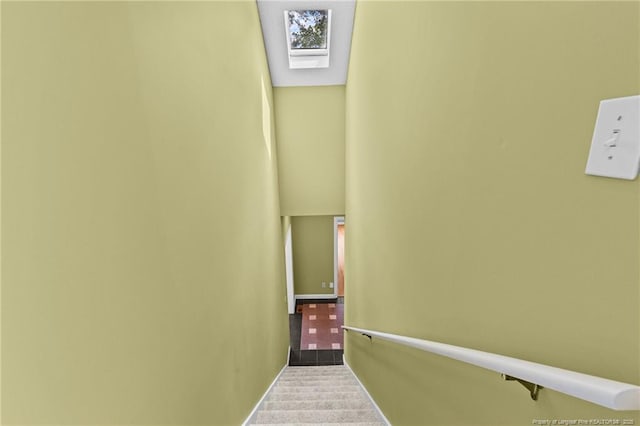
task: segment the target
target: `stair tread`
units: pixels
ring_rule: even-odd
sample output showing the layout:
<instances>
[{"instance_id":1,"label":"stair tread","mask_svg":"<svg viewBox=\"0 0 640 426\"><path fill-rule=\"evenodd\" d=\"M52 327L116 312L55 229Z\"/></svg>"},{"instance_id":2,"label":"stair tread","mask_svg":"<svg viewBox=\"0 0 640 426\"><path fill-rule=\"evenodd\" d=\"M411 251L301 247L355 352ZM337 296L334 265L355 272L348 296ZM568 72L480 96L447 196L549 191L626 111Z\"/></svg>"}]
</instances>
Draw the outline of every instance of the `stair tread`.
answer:
<instances>
[{"instance_id":1,"label":"stair tread","mask_svg":"<svg viewBox=\"0 0 640 426\"><path fill-rule=\"evenodd\" d=\"M297 370L291 371L286 369L282 376L283 377L287 377L308 376L320 376L325 377L344 376L346 377L351 376L351 373L345 370L337 371L333 370L329 371L311 370L307 371L303 370ZM293 366L289 368L294 368ZM305 367L301 367L304 369Z\"/></svg>"},{"instance_id":2,"label":"stair tread","mask_svg":"<svg viewBox=\"0 0 640 426\"><path fill-rule=\"evenodd\" d=\"M283 388L292 387L335 387L335 388L343 386L359 386L356 380L325 381L307 381L302 379L299 381L287 381L283 382L279 381L275 385Z\"/></svg>"},{"instance_id":3,"label":"stair tread","mask_svg":"<svg viewBox=\"0 0 640 426\"><path fill-rule=\"evenodd\" d=\"M302 392L298 393L290 393L270 394L265 401L302 400L326 400L328 395L324 393L308 392ZM358 391L346 392L337 392L330 395L332 399L350 399L365 398L364 394L359 390Z\"/></svg>"},{"instance_id":4,"label":"stair tread","mask_svg":"<svg viewBox=\"0 0 640 426\"><path fill-rule=\"evenodd\" d=\"M359 422L355 423L351 422L335 423L301 423L279 423L280 426L308 426L312 425L317 426L338 426L336 425L345 426L386 426L386 424L382 422ZM264 423L251 423L251 425L256 426L265 426L270 424Z\"/></svg>"},{"instance_id":5,"label":"stair tread","mask_svg":"<svg viewBox=\"0 0 640 426\"><path fill-rule=\"evenodd\" d=\"M317 426L339 426L337 425L344 426L386 426L386 424L382 422L355 422L357 423L352 422L332 423L301 423L279 423L280 426L308 426L312 425ZM251 425L256 426L263 426L270 425L267 423L251 423Z\"/></svg>"},{"instance_id":6,"label":"stair tread","mask_svg":"<svg viewBox=\"0 0 640 426\"><path fill-rule=\"evenodd\" d=\"M300 410L304 409L325 410L348 409L370 409L371 407L370 402L363 397L350 399L326 399L304 400L281 400L265 401L262 409L266 411L273 410Z\"/></svg>"},{"instance_id":7,"label":"stair tread","mask_svg":"<svg viewBox=\"0 0 640 426\"><path fill-rule=\"evenodd\" d=\"M303 374L298 373L294 374L283 374L280 378L284 380L297 380L304 379L327 380L342 380L353 379L353 377L347 374Z\"/></svg>"},{"instance_id":8,"label":"stair tread","mask_svg":"<svg viewBox=\"0 0 640 426\"><path fill-rule=\"evenodd\" d=\"M327 372L319 371L311 371L309 372L286 372L282 374L282 377L294 377L303 376L307 377L311 376L332 377L349 377L352 375L345 371L325 371Z\"/></svg>"},{"instance_id":9,"label":"stair tread","mask_svg":"<svg viewBox=\"0 0 640 426\"><path fill-rule=\"evenodd\" d=\"M295 376L281 376L281 381L284 382L303 380L327 381L340 380L349 380L354 381L355 379L351 376L344 375L336 376L323 376L315 375L311 376L305 375L297 375Z\"/></svg>"},{"instance_id":10,"label":"stair tread","mask_svg":"<svg viewBox=\"0 0 640 426\"><path fill-rule=\"evenodd\" d=\"M371 408L367 409L356 409L350 410L346 409L334 410L280 410L260 411L257 415L256 421L263 423L271 423L275 422L280 423L312 422L331 423L358 422L365 421L370 422L379 420L377 413Z\"/></svg>"},{"instance_id":11,"label":"stair tread","mask_svg":"<svg viewBox=\"0 0 640 426\"><path fill-rule=\"evenodd\" d=\"M289 393L310 392L319 392L323 393L338 392L350 392L359 391L360 389L359 385L353 384L355 385L345 385L330 387L332 386L289 386L279 387L277 386L272 389L273 394Z\"/></svg>"}]
</instances>

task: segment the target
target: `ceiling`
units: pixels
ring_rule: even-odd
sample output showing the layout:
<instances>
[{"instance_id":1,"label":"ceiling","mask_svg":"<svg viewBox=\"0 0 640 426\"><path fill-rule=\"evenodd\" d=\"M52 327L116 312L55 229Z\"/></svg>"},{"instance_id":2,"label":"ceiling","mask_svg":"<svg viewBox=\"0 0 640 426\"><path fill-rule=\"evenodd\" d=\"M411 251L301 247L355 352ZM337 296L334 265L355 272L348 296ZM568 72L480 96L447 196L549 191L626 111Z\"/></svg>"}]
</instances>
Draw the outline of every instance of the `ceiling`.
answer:
<instances>
[{"instance_id":1,"label":"ceiling","mask_svg":"<svg viewBox=\"0 0 640 426\"><path fill-rule=\"evenodd\" d=\"M346 84L354 16L356 1L350 0L257 0L263 35L273 87L304 86L342 85ZM302 69L290 69L284 21L284 10L301 10L303 9L332 9L331 23L330 66L326 68Z\"/></svg>"}]
</instances>

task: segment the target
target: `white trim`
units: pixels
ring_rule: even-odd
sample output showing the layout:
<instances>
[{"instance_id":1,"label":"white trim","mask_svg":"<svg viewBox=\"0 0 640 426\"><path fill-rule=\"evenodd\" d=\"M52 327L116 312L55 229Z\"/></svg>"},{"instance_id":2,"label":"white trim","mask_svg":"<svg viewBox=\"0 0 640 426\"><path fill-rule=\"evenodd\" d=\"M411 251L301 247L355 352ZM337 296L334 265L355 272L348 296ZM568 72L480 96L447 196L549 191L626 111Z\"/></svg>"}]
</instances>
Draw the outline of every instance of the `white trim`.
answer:
<instances>
[{"instance_id":1,"label":"white trim","mask_svg":"<svg viewBox=\"0 0 640 426\"><path fill-rule=\"evenodd\" d=\"M345 216L335 216L333 221L334 241L334 282L333 280L334 286L334 297L337 297L338 289L338 225L345 225Z\"/></svg>"},{"instance_id":2,"label":"white trim","mask_svg":"<svg viewBox=\"0 0 640 426\"><path fill-rule=\"evenodd\" d=\"M289 360L291 349L289 345L287 353L287 362L280 371L269 386L246 419L242 424L242 426L247 426L251 424L266 398L281 376L289 365Z\"/></svg>"},{"instance_id":3,"label":"white trim","mask_svg":"<svg viewBox=\"0 0 640 426\"><path fill-rule=\"evenodd\" d=\"M296 294L295 297L297 299L332 299L336 298L335 294Z\"/></svg>"},{"instance_id":4,"label":"white trim","mask_svg":"<svg viewBox=\"0 0 640 426\"><path fill-rule=\"evenodd\" d=\"M285 278L286 282L287 292L288 314L295 314L295 305L293 265L292 231L292 227L290 223L286 233L285 244Z\"/></svg>"},{"instance_id":5,"label":"white trim","mask_svg":"<svg viewBox=\"0 0 640 426\"><path fill-rule=\"evenodd\" d=\"M358 377L351 368L347 362L345 357L343 353L343 362L345 366L351 373L354 377L363 391L374 407L378 414L383 420L386 424L390 426L391 424L382 411L365 387Z\"/></svg>"},{"instance_id":6,"label":"white trim","mask_svg":"<svg viewBox=\"0 0 640 426\"><path fill-rule=\"evenodd\" d=\"M640 410L640 386L630 384L528 361L487 352L432 341L346 326L342 328L421 350L433 353L493 371L522 380L615 410Z\"/></svg>"}]
</instances>

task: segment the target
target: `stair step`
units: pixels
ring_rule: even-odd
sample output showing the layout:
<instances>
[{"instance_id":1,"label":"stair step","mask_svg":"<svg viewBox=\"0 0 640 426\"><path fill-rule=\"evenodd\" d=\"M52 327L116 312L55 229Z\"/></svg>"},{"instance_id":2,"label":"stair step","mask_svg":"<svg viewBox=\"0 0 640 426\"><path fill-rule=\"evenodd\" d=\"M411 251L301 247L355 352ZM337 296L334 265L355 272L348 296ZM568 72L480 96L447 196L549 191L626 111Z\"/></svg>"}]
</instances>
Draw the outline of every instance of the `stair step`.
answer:
<instances>
[{"instance_id":1,"label":"stair step","mask_svg":"<svg viewBox=\"0 0 640 426\"><path fill-rule=\"evenodd\" d=\"M308 381L324 382L324 383L337 381L341 380L343 381L347 380L351 382L355 382L353 376L317 376L302 376L304 375L289 376L281 375L279 382L286 383L301 381L310 382Z\"/></svg>"},{"instance_id":2,"label":"stair step","mask_svg":"<svg viewBox=\"0 0 640 426\"><path fill-rule=\"evenodd\" d=\"M384 423L380 422L359 422L355 423L351 422L341 423L279 423L280 426L341 426L388 426ZM266 423L252 423L253 426L266 426Z\"/></svg>"},{"instance_id":3,"label":"stair step","mask_svg":"<svg viewBox=\"0 0 640 426\"><path fill-rule=\"evenodd\" d=\"M295 376L299 375L310 376L349 376L351 375L349 371L345 369L323 369L323 367L288 367L283 374L283 376Z\"/></svg>"},{"instance_id":4,"label":"stair step","mask_svg":"<svg viewBox=\"0 0 640 426\"><path fill-rule=\"evenodd\" d=\"M282 376L285 377L311 376L330 377L350 377L351 373L346 370L338 371L334 370L322 371L318 370L304 371L295 371L285 370ZM309 367L301 367L305 369ZM288 368L294 368L293 366Z\"/></svg>"},{"instance_id":5,"label":"stair step","mask_svg":"<svg viewBox=\"0 0 640 426\"><path fill-rule=\"evenodd\" d=\"M353 392L357 392L361 389L358 385L355 384L351 385L329 386L285 386L281 387L276 385L271 391L274 395L277 394L288 394L308 392L312 392L323 393L327 394L330 393Z\"/></svg>"},{"instance_id":6,"label":"stair step","mask_svg":"<svg viewBox=\"0 0 640 426\"><path fill-rule=\"evenodd\" d=\"M305 400L310 401L326 400L327 398L334 399L353 400L365 397L359 388L357 391L328 393L312 392L284 393L275 394L271 392L267 398L267 401L301 401Z\"/></svg>"},{"instance_id":7,"label":"stair step","mask_svg":"<svg viewBox=\"0 0 640 426\"><path fill-rule=\"evenodd\" d=\"M301 387L314 386L334 386L354 385L358 383L354 380L356 379L346 377L344 378L309 378L302 377L294 379L281 379L277 382L279 386L297 386Z\"/></svg>"},{"instance_id":8,"label":"stair step","mask_svg":"<svg viewBox=\"0 0 640 426\"><path fill-rule=\"evenodd\" d=\"M357 410L281 410L261 411L257 413L256 423L275 424L307 422L305 423L334 423L357 422L373 422L380 421L377 413L371 409L361 409Z\"/></svg>"},{"instance_id":9,"label":"stair step","mask_svg":"<svg viewBox=\"0 0 640 426\"><path fill-rule=\"evenodd\" d=\"M279 426L339 426L388 426L384 423L380 422L359 422L355 423L351 422L341 423L278 423ZM264 426L268 424L264 423L253 423L250 425L257 426Z\"/></svg>"},{"instance_id":10,"label":"stair step","mask_svg":"<svg viewBox=\"0 0 640 426\"><path fill-rule=\"evenodd\" d=\"M338 375L351 374L342 364L337 366L331 366L334 367L339 367L337 368L332 368L313 366L288 366L284 373L285 374L294 374L317 375Z\"/></svg>"},{"instance_id":11,"label":"stair step","mask_svg":"<svg viewBox=\"0 0 640 426\"><path fill-rule=\"evenodd\" d=\"M295 366L289 367L289 369L300 370L310 370L314 369L319 370L346 370L346 367L343 365L326 365L324 366Z\"/></svg>"},{"instance_id":12,"label":"stair step","mask_svg":"<svg viewBox=\"0 0 640 426\"><path fill-rule=\"evenodd\" d=\"M303 400L265 401L262 407L262 409L266 411L273 410L305 410L362 410L371 408L370 402L360 395L358 398L346 399L334 399L312 400Z\"/></svg>"}]
</instances>

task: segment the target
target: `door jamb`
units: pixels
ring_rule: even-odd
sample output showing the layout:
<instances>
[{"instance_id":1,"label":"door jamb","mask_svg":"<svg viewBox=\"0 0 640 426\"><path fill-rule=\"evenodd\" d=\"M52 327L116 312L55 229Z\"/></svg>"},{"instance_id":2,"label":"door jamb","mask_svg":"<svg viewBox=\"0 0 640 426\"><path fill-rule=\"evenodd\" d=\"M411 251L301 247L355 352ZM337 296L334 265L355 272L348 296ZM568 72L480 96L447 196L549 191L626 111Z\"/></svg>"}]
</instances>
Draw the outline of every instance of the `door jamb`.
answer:
<instances>
[{"instance_id":1,"label":"door jamb","mask_svg":"<svg viewBox=\"0 0 640 426\"><path fill-rule=\"evenodd\" d=\"M338 225L345 225L345 216L334 216L334 222L333 226L334 230L334 282L333 280L334 286L333 293L334 297L337 297L338 289Z\"/></svg>"},{"instance_id":2,"label":"door jamb","mask_svg":"<svg viewBox=\"0 0 640 426\"><path fill-rule=\"evenodd\" d=\"M290 223L286 232L285 243L285 278L287 290L287 302L289 315L295 313L295 309L296 299L294 293L293 259L292 236L292 227Z\"/></svg>"}]
</instances>

